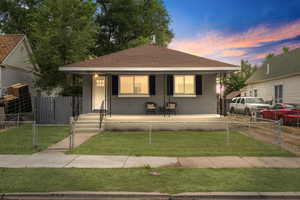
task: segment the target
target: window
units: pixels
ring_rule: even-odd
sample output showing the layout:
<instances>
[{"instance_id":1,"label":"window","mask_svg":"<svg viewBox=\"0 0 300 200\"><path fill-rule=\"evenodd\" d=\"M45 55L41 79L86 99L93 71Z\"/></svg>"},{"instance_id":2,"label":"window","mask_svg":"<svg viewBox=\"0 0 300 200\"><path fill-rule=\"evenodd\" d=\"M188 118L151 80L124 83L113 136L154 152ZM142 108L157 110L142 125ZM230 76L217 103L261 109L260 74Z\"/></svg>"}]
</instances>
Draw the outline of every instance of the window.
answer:
<instances>
[{"instance_id":1,"label":"window","mask_svg":"<svg viewBox=\"0 0 300 200\"><path fill-rule=\"evenodd\" d=\"M236 103L240 103L241 98L238 98L236 102Z\"/></svg>"},{"instance_id":2,"label":"window","mask_svg":"<svg viewBox=\"0 0 300 200\"><path fill-rule=\"evenodd\" d=\"M248 96L252 97L252 90L250 90L250 95Z\"/></svg>"},{"instance_id":3,"label":"window","mask_svg":"<svg viewBox=\"0 0 300 200\"><path fill-rule=\"evenodd\" d=\"M149 93L149 77L146 75L122 75L118 78L120 78L120 90L119 94L122 95L148 95Z\"/></svg>"},{"instance_id":4,"label":"window","mask_svg":"<svg viewBox=\"0 0 300 200\"><path fill-rule=\"evenodd\" d=\"M283 109L283 106L280 104L275 104L273 107L273 109L277 110L278 109Z\"/></svg>"},{"instance_id":5,"label":"window","mask_svg":"<svg viewBox=\"0 0 300 200\"><path fill-rule=\"evenodd\" d=\"M275 103L282 103L283 101L283 85L276 85L275 88Z\"/></svg>"},{"instance_id":6,"label":"window","mask_svg":"<svg viewBox=\"0 0 300 200\"><path fill-rule=\"evenodd\" d=\"M261 98L247 98L246 101L248 103L262 103L260 104L265 103L263 99Z\"/></svg>"},{"instance_id":7,"label":"window","mask_svg":"<svg viewBox=\"0 0 300 200\"><path fill-rule=\"evenodd\" d=\"M238 99L234 98L232 99L232 103L236 103L236 100Z\"/></svg>"},{"instance_id":8,"label":"window","mask_svg":"<svg viewBox=\"0 0 300 200\"><path fill-rule=\"evenodd\" d=\"M174 78L174 95L195 95L195 76L193 75L175 75Z\"/></svg>"},{"instance_id":9,"label":"window","mask_svg":"<svg viewBox=\"0 0 300 200\"><path fill-rule=\"evenodd\" d=\"M241 104L245 104L245 99L243 97L240 102Z\"/></svg>"},{"instance_id":10,"label":"window","mask_svg":"<svg viewBox=\"0 0 300 200\"><path fill-rule=\"evenodd\" d=\"M258 90L256 89L254 89L254 97L257 97L258 95Z\"/></svg>"}]
</instances>

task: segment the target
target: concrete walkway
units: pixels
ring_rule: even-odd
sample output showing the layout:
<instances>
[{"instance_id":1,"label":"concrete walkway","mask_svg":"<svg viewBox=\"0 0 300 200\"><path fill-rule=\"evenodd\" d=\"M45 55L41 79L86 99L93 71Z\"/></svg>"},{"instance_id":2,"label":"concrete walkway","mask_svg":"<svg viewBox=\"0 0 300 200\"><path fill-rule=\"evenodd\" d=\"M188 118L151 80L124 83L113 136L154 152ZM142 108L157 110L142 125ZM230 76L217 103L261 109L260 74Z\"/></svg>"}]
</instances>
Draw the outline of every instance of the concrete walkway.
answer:
<instances>
[{"instance_id":1,"label":"concrete walkway","mask_svg":"<svg viewBox=\"0 0 300 200\"><path fill-rule=\"evenodd\" d=\"M69 150L70 144L70 136L69 136L64 139L55 144L54 144L50 146L42 152L45 152L43 153L56 152L65 152ZM75 148L82 144L98 133L97 132L95 133L76 133L74 139L74 148Z\"/></svg>"},{"instance_id":2,"label":"concrete walkway","mask_svg":"<svg viewBox=\"0 0 300 200\"><path fill-rule=\"evenodd\" d=\"M27 155L0 155L0 167L5 168L35 168L39 167L56 168L136 168L148 166L155 168L162 168L166 167L171 168L177 167L188 168L300 168L300 157L239 157L235 156L217 157L153 157L143 156L139 157L131 156L103 156L81 155L66 155L62 153L37 153L39 154Z\"/></svg>"}]
</instances>

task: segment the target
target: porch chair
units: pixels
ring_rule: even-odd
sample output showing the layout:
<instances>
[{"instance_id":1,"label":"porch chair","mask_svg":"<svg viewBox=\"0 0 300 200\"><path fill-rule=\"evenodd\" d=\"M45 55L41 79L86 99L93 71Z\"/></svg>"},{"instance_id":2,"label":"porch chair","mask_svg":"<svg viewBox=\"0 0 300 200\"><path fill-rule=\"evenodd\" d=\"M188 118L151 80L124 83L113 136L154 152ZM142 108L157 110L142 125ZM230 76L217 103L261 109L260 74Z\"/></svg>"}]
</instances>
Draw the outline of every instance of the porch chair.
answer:
<instances>
[{"instance_id":1,"label":"porch chair","mask_svg":"<svg viewBox=\"0 0 300 200\"><path fill-rule=\"evenodd\" d=\"M165 108L167 114L172 114L176 115L176 113L177 103L175 102L167 102Z\"/></svg>"},{"instance_id":2,"label":"porch chair","mask_svg":"<svg viewBox=\"0 0 300 200\"><path fill-rule=\"evenodd\" d=\"M145 104L146 110L146 114L156 114L157 110L157 108L156 103L152 102L146 102Z\"/></svg>"}]
</instances>

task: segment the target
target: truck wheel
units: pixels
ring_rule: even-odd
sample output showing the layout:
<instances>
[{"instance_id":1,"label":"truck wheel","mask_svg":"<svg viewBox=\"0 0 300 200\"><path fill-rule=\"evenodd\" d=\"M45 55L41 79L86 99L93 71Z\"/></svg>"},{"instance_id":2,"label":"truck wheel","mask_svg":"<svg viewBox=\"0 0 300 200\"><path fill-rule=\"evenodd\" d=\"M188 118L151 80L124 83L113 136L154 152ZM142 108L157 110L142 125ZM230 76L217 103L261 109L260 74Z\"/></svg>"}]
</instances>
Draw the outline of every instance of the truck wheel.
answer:
<instances>
[{"instance_id":1,"label":"truck wheel","mask_svg":"<svg viewBox=\"0 0 300 200\"><path fill-rule=\"evenodd\" d=\"M244 114L250 116L251 116L251 112L250 112L249 108L245 108Z\"/></svg>"},{"instance_id":2,"label":"truck wheel","mask_svg":"<svg viewBox=\"0 0 300 200\"><path fill-rule=\"evenodd\" d=\"M235 112L234 108L233 107L230 109L230 113L234 114Z\"/></svg>"}]
</instances>

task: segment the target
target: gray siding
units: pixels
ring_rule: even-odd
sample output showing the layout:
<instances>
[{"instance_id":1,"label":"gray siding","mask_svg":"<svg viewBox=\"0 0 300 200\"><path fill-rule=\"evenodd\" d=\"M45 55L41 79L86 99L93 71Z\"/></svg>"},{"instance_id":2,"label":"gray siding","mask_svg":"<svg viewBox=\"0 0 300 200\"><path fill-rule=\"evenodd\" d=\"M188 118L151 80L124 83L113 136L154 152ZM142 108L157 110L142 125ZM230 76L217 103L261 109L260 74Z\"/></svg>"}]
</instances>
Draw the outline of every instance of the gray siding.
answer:
<instances>
[{"instance_id":1,"label":"gray siding","mask_svg":"<svg viewBox=\"0 0 300 200\"><path fill-rule=\"evenodd\" d=\"M177 111L178 114L216 114L217 112L216 80L216 74L204 74L203 77L203 94L196 97L173 97L165 96L165 102L171 101L176 102L178 106ZM156 95L149 97L137 97L139 98L111 96L111 100L112 114L145 114L145 102L155 102L158 106L163 106L164 102L164 75L156 75ZM91 112L91 77L85 76L84 80L83 93L83 112L86 113ZM110 93L111 88L107 89Z\"/></svg>"},{"instance_id":2,"label":"gray siding","mask_svg":"<svg viewBox=\"0 0 300 200\"><path fill-rule=\"evenodd\" d=\"M82 103L83 103L82 105L83 113L88 113L92 111L91 108L92 107L91 103L92 99L91 100L92 96L91 90L92 84L91 75L84 75L83 78L83 94L82 98L83 96Z\"/></svg>"}]
</instances>

